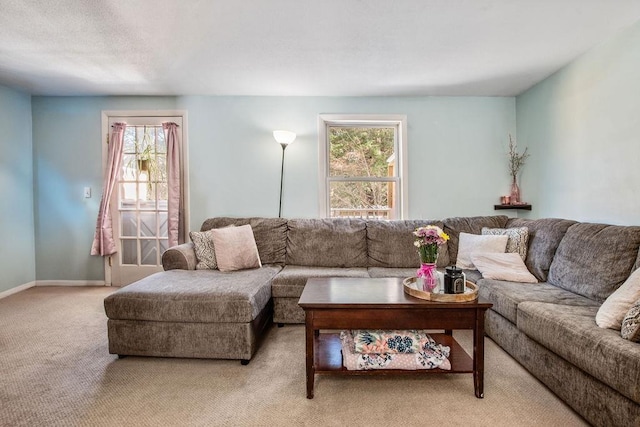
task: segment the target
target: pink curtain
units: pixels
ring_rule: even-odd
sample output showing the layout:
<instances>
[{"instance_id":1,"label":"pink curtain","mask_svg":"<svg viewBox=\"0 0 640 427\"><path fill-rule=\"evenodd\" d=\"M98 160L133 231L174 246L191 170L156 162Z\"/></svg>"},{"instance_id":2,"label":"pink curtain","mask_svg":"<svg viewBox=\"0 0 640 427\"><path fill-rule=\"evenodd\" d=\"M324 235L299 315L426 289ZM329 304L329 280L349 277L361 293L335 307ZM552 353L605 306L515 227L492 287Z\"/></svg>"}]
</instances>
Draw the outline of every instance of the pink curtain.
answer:
<instances>
[{"instance_id":1,"label":"pink curtain","mask_svg":"<svg viewBox=\"0 0 640 427\"><path fill-rule=\"evenodd\" d=\"M182 173L180 153L181 153L181 145L178 130L178 124L171 122L167 122L163 124L167 146L167 171L168 193L168 245L171 247L184 242L184 200L181 189L181 181Z\"/></svg>"},{"instance_id":2,"label":"pink curtain","mask_svg":"<svg viewBox=\"0 0 640 427\"><path fill-rule=\"evenodd\" d=\"M108 149L108 159L107 168L103 184L102 195L95 233L90 255L108 256L116 252L116 244L113 237L112 221L109 204L113 190L119 174L122 162L122 157L124 133L126 127L126 123L114 123Z\"/></svg>"}]
</instances>

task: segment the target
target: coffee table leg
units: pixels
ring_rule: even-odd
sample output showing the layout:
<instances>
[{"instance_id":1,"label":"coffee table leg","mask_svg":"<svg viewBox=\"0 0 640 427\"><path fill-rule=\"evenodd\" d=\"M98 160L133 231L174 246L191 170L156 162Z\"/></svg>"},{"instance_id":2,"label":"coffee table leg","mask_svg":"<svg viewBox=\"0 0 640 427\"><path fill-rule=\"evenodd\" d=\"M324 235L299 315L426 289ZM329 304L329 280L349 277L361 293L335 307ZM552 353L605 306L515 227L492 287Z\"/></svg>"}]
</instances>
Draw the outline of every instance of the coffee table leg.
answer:
<instances>
[{"instance_id":1,"label":"coffee table leg","mask_svg":"<svg viewBox=\"0 0 640 427\"><path fill-rule=\"evenodd\" d=\"M473 359L474 381L475 396L478 398L484 398L484 310L476 309L476 321L473 335L474 340Z\"/></svg>"},{"instance_id":2,"label":"coffee table leg","mask_svg":"<svg viewBox=\"0 0 640 427\"><path fill-rule=\"evenodd\" d=\"M312 326L312 314L308 312L306 314L305 330L306 340L306 378L307 398L311 400L314 396L314 378L315 374L314 363L314 341L315 335Z\"/></svg>"}]
</instances>

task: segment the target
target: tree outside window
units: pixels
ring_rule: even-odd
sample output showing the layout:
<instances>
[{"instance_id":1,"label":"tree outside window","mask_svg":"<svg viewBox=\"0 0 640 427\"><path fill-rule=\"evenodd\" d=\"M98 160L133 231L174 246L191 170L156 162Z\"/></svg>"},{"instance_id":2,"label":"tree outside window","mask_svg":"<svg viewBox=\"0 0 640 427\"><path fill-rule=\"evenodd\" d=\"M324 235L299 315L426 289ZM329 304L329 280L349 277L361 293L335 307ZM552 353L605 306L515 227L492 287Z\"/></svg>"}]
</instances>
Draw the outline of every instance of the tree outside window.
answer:
<instances>
[{"instance_id":1,"label":"tree outside window","mask_svg":"<svg viewBox=\"0 0 640 427\"><path fill-rule=\"evenodd\" d=\"M372 121L360 122L333 120L326 122L324 138L325 138L326 160L324 167L326 199L327 208L326 215L333 217L395 219L402 217L399 201L401 180L398 151L401 136L400 125L397 121Z\"/></svg>"}]
</instances>

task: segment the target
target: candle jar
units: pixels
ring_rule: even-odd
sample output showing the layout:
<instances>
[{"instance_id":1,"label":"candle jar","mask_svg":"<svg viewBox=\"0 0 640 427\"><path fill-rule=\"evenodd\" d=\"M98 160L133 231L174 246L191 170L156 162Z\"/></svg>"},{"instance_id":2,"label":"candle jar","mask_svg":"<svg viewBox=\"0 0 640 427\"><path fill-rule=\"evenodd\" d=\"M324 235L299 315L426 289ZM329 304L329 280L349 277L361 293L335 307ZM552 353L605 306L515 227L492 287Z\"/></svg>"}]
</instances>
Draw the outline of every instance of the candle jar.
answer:
<instances>
[{"instance_id":1,"label":"candle jar","mask_svg":"<svg viewBox=\"0 0 640 427\"><path fill-rule=\"evenodd\" d=\"M456 266L450 266L445 268L444 281L444 289L446 294L459 294L464 293L465 287L466 277L462 270Z\"/></svg>"}]
</instances>

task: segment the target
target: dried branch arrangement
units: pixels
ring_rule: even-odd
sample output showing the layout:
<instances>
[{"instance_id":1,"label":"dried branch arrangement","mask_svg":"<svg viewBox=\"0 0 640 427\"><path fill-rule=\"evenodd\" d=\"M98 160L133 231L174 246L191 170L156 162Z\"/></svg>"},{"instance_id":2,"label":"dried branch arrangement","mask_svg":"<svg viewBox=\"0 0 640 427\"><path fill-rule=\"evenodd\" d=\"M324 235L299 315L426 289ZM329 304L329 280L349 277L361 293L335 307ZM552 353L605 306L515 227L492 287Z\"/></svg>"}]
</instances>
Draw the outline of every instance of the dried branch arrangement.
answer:
<instances>
[{"instance_id":1,"label":"dried branch arrangement","mask_svg":"<svg viewBox=\"0 0 640 427\"><path fill-rule=\"evenodd\" d=\"M511 135L509 135L509 150L508 154L509 160L509 169L510 173L514 180L515 180L522 167L524 166L526 159L530 156L527 152L527 147L522 153L518 153L517 147L517 143L513 139Z\"/></svg>"}]
</instances>

